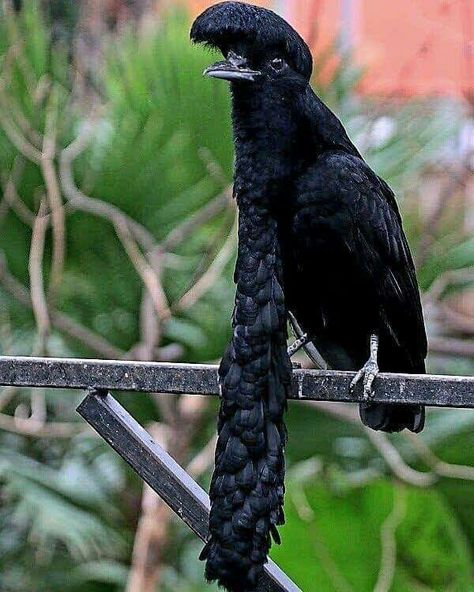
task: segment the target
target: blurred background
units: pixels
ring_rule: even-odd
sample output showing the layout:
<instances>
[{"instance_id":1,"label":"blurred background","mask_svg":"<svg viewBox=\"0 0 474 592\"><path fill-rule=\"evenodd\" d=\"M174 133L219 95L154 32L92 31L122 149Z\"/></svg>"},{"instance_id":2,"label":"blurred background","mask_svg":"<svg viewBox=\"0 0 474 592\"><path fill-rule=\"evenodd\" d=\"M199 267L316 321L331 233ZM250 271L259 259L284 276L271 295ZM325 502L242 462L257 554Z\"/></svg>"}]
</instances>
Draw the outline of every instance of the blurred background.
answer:
<instances>
[{"instance_id":1,"label":"blurred background","mask_svg":"<svg viewBox=\"0 0 474 592\"><path fill-rule=\"evenodd\" d=\"M228 88L200 75L213 56L188 42L189 20L212 2L159 0L2 0L0 18L0 354L37 355L196 362L217 362L230 335L235 249L235 208L231 198L232 158ZM474 8L472 0L281 0L264 3L292 22L311 45L315 57L314 88L343 121L368 163L396 189L419 275L430 342L429 372L472 375L474 364ZM474 412L457 410L431 410L422 436L389 436L364 430L350 405L290 403L286 515L282 546L273 548L272 556L305 592L465 592L474 589ZM5 592L172 592L207 591L198 555L201 545L100 438L78 419L74 410L82 395L75 392L3 388L0 392L0 591ZM217 401L198 397L123 394L119 399L206 489L212 467Z\"/></svg>"}]
</instances>

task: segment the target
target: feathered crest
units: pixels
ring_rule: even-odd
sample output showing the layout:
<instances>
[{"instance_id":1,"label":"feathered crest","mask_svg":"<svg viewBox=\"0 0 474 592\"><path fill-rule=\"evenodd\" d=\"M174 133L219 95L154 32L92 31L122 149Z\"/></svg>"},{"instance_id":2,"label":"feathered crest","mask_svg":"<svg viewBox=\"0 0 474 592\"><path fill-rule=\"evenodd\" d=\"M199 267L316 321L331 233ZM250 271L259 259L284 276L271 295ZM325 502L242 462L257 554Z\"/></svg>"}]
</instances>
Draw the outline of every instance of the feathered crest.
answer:
<instances>
[{"instance_id":1,"label":"feathered crest","mask_svg":"<svg viewBox=\"0 0 474 592\"><path fill-rule=\"evenodd\" d=\"M240 2L221 2L207 9L195 20L190 33L192 41L205 44L219 49L224 53L235 44L247 43L260 50L269 50L273 49L283 52L296 70L306 78L310 78L312 70L312 58L311 53L307 45L301 37L285 20L271 10Z\"/></svg>"}]
</instances>

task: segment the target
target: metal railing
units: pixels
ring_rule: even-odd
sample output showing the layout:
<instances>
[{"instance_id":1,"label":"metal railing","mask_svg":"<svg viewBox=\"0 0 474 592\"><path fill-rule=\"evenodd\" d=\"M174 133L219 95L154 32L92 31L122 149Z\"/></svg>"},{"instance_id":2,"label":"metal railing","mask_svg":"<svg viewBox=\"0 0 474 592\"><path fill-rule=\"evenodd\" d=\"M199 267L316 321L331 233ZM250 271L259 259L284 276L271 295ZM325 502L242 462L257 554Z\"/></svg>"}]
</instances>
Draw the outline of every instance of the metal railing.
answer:
<instances>
[{"instance_id":1,"label":"metal railing","mask_svg":"<svg viewBox=\"0 0 474 592\"><path fill-rule=\"evenodd\" d=\"M121 391L200 395L218 395L217 366L207 365L135 362L83 359L67 359L0 356L0 385L7 386L79 389L89 392L76 410L204 542L208 535L209 498L205 492L113 397L109 391ZM374 401L390 403L417 403L433 406L474 408L474 377L394 374L380 373L374 384ZM295 369L293 373L292 399L325 401L362 402L362 393L360 387L350 394L349 386L354 372L307 370ZM258 588L259 592L296 592L300 590L281 569L270 560L266 566Z\"/></svg>"}]
</instances>

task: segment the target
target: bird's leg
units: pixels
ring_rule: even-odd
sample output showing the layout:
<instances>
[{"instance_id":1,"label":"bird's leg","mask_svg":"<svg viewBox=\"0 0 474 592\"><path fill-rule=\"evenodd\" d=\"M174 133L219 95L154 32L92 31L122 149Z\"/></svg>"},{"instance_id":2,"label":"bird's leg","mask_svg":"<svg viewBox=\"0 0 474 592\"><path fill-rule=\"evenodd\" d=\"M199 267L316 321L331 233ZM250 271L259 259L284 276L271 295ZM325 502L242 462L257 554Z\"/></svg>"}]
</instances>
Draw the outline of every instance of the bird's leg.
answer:
<instances>
[{"instance_id":1,"label":"bird's leg","mask_svg":"<svg viewBox=\"0 0 474 592\"><path fill-rule=\"evenodd\" d=\"M372 395L372 385L379 372L379 369L377 361L378 349L378 337L376 334L372 334L370 338L370 356L368 360L364 365L357 373L350 385L350 391L352 392L356 385L362 380L363 382L363 387L364 399L369 399Z\"/></svg>"},{"instance_id":2,"label":"bird's leg","mask_svg":"<svg viewBox=\"0 0 474 592\"><path fill-rule=\"evenodd\" d=\"M304 333L304 334L295 339L287 349L288 356L291 358L298 351L308 342L308 337L307 333Z\"/></svg>"}]
</instances>

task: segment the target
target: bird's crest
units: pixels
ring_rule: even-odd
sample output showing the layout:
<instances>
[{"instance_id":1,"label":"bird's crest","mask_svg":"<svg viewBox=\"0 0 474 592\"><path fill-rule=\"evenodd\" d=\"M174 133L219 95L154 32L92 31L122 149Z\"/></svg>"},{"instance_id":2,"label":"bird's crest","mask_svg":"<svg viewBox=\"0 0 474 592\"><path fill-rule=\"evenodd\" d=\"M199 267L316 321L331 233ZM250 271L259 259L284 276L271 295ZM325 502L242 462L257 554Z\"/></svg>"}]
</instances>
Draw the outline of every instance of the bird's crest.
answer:
<instances>
[{"instance_id":1,"label":"bird's crest","mask_svg":"<svg viewBox=\"0 0 474 592\"><path fill-rule=\"evenodd\" d=\"M311 53L307 45L301 37L285 20L270 10L241 2L229 2L219 3L207 9L195 20L190 33L192 41L205 44L221 50L224 54L235 44L247 43L260 50L273 49L284 52L289 62L299 73L309 80L312 70L312 58Z\"/></svg>"}]
</instances>

